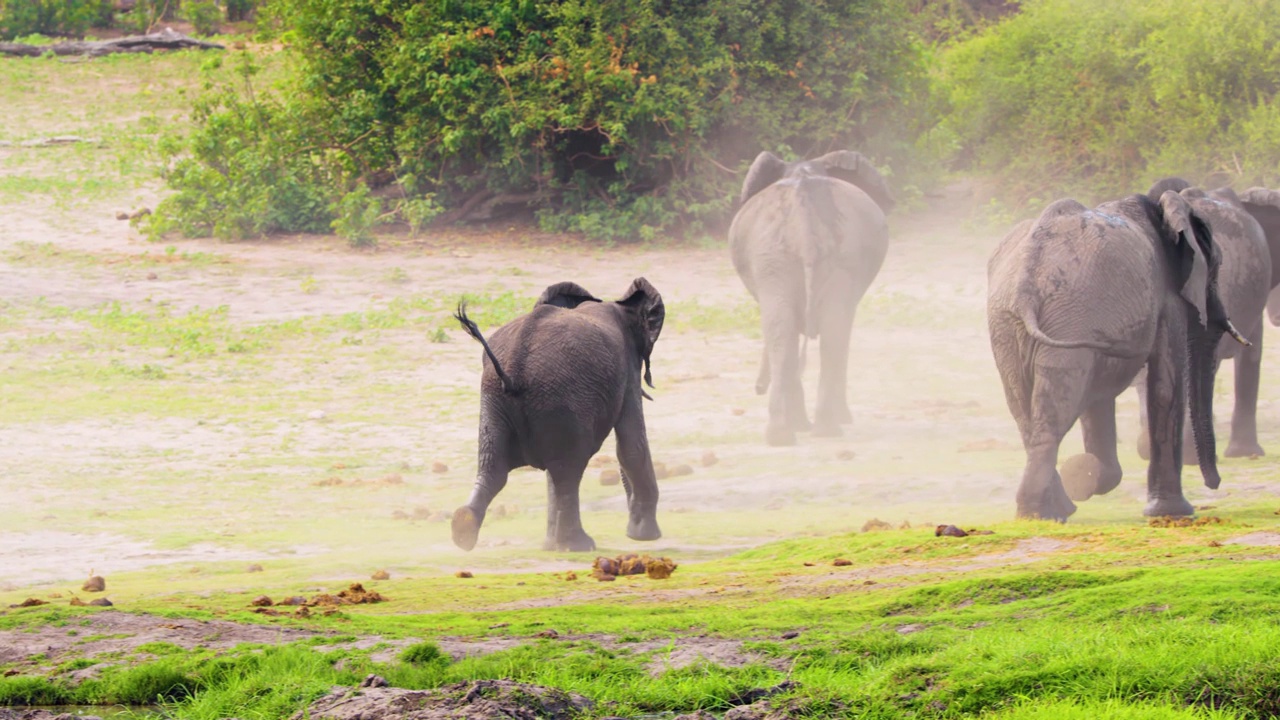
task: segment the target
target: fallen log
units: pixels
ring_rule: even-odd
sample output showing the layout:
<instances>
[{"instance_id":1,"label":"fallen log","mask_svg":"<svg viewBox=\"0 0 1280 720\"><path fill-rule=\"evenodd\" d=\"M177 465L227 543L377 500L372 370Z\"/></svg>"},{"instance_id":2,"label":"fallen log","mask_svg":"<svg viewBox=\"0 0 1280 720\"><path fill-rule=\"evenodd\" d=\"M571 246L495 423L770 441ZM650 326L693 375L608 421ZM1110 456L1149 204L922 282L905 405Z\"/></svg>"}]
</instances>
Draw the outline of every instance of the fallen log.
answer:
<instances>
[{"instance_id":1,"label":"fallen log","mask_svg":"<svg viewBox=\"0 0 1280 720\"><path fill-rule=\"evenodd\" d=\"M225 49L223 45L199 40L175 31L169 27L160 32L101 41L80 41L62 42L50 45L33 45L17 43L0 42L0 54L28 57L38 57L49 53L62 56L72 55L96 57L114 53L133 53L142 52L149 53L158 50L172 50L193 48L200 49Z\"/></svg>"}]
</instances>

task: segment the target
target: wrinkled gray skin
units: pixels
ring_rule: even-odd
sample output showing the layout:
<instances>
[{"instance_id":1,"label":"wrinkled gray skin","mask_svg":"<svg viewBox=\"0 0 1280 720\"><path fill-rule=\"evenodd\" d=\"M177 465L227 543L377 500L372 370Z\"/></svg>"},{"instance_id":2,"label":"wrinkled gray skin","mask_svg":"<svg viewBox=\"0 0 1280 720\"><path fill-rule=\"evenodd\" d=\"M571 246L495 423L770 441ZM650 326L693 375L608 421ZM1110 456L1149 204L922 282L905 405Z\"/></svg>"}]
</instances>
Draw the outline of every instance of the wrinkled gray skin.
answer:
<instances>
[{"instance_id":1,"label":"wrinkled gray skin","mask_svg":"<svg viewBox=\"0 0 1280 720\"><path fill-rule=\"evenodd\" d=\"M880 269L887 251L888 235L885 214L895 204L886 182L859 152L837 151L812 160L786 163L766 151L757 156L744 182L740 208L728 232L732 259L736 271L760 307L765 348L756 389L758 395L769 391L769 418L765 434L768 445L794 445L796 432L810 429L801 382L801 338L820 338L820 371L813 434L839 437L842 425L852 421L846 398L849 339L857 305Z\"/></svg>"},{"instance_id":2,"label":"wrinkled gray skin","mask_svg":"<svg viewBox=\"0 0 1280 720\"><path fill-rule=\"evenodd\" d=\"M1205 220L1177 193L1167 192L1156 202L1137 195L1090 210L1072 199L1051 204L1037 220L1023 222L1005 237L988 263L988 321L994 358L1002 378L1008 405L1022 436L1028 458L1017 495L1017 515L1065 521L1075 510L1056 468L1060 442L1078 418L1082 422L1086 449L1103 463L1094 493L1107 493L1118 484L1122 473L1116 456L1115 399L1147 364L1147 401L1152 430L1152 457L1148 470L1148 516L1182 516L1194 514L1181 489L1184 408L1189 395L1195 436L1206 484L1217 488L1211 403L1218 341L1230 325L1217 290L1216 276L1221 259Z\"/></svg>"},{"instance_id":3,"label":"wrinkled gray skin","mask_svg":"<svg viewBox=\"0 0 1280 720\"><path fill-rule=\"evenodd\" d=\"M485 345L479 429L477 478L469 501L453 513L452 530L454 543L466 551L474 548L487 508L505 485L510 470L528 465L547 472L548 516L545 550L590 551L596 544L581 526L578 489L586 466L611 431L616 433L616 449L629 508L628 537L638 541L657 540L661 535L656 519L658 489L648 444L642 405L641 377L652 386L648 360L664 323L664 304L658 291L644 278L637 278L618 302L602 302L576 283L564 282L547 287L532 311L493 332L487 343L461 306L456 316L470 334Z\"/></svg>"},{"instance_id":4,"label":"wrinkled gray skin","mask_svg":"<svg viewBox=\"0 0 1280 720\"><path fill-rule=\"evenodd\" d=\"M1155 201L1167 190L1179 192L1208 223L1223 257L1218 279L1220 294L1230 320L1253 345L1244 346L1229 337L1221 339L1216 356L1219 361L1234 359L1235 396L1230 439L1224 452L1225 457L1246 457L1266 454L1258 442L1256 415L1263 336L1263 313L1269 293L1280 281L1280 194L1263 188L1253 188L1239 195L1227 187L1206 193L1180 178L1165 178L1154 184L1146 196ZM1149 443L1144 402L1140 402L1142 427L1138 440L1138 453L1144 459L1149 459ZM1184 441L1184 462L1194 463L1197 459L1188 428ZM1141 400L1145 395L1142 375L1135 381Z\"/></svg>"}]
</instances>

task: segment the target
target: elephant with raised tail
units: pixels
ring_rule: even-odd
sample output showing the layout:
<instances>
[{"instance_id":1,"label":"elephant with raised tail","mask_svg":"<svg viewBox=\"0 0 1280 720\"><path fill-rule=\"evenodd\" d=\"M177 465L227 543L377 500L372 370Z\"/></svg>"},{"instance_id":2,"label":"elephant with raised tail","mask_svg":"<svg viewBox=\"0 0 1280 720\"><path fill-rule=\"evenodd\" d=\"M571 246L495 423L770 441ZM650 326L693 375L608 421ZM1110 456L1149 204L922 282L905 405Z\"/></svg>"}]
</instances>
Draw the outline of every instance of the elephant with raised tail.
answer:
<instances>
[{"instance_id":1,"label":"elephant with raised tail","mask_svg":"<svg viewBox=\"0 0 1280 720\"><path fill-rule=\"evenodd\" d=\"M849 151L836 151L812 160L786 163L766 151L759 154L751 166L741 192L741 205L728 232L733 265L750 293L759 302L765 347L756 389L758 394L769 393L769 418L765 435L769 445L789 445L795 442L795 432L812 428L816 436L840 436L841 425L852 421L846 398L849 339L857 305L882 266L889 242L885 215L895 203L884 178L862 154ZM809 423L801 381L801 339L820 339L820 369L814 425Z\"/></svg>"},{"instance_id":2,"label":"elephant with raised tail","mask_svg":"<svg viewBox=\"0 0 1280 720\"><path fill-rule=\"evenodd\" d=\"M469 501L455 511L452 520L453 543L467 551L475 546L488 506L506 484L510 470L527 465L546 471L548 498L545 550L589 551L595 548L594 540L582 529L579 506L579 489L583 472L610 432L615 432L617 456L629 507L628 538L644 541L662 537L656 519L658 492L641 403L646 396L641 380L652 386L649 358L664 323L665 307L659 292L644 278L636 278L620 300L605 303L574 282L560 282L545 289L532 311L495 330L487 340L460 304L455 318L484 347L477 477Z\"/></svg>"},{"instance_id":3,"label":"elephant with raised tail","mask_svg":"<svg viewBox=\"0 0 1280 720\"><path fill-rule=\"evenodd\" d=\"M1177 192L1164 192L1156 201L1139 194L1090 209L1071 199L1052 203L1036 220L1019 224L1004 238L989 261L987 315L992 348L1009 407L1022 437L1027 459L1017 495L1017 515L1065 521L1076 509L1056 468L1060 442L1078 418L1082 423L1086 450L1103 465L1092 493L1106 493L1118 485L1122 473L1116 454L1115 400L1147 366L1146 401L1151 422L1151 459L1148 470L1148 516L1185 516L1195 513L1181 487L1183 424L1188 394L1195 441L1205 482L1211 489L1220 485L1211 417L1217 345L1225 332L1246 343L1228 319L1217 285L1221 256L1207 221Z\"/></svg>"},{"instance_id":4,"label":"elephant with raised tail","mask_svg":"<svg viewBox=\"0 0 1280 720\"><path fill-rule=\"evenodd\" d=\"M1217 360L1234 360L1235 397L1229 441L1223 454L1227 457L1246 457L1266 454L1258 441L1256 416L1263 342L1263 315L1269 292L1280 283L1280 193L1262 188L1253 188L1238 194L1227 187L1205 192L1183 179L1172 177L1155 182L1146 195L1154 201L1167 191L1179 192L1208 224L1223 257L1219 277L1219 292L1229 318L1252 343L1246 348L1228 339L1221 340L1217 352ZM1146 460L1150 452L1146 416L1143 412L1138 454ZM1184 440L1184 462L1195 462L1195 453ZM1143 388L1139 377L1138 388L1141 397Z\"/></svg>"}]
</instances>

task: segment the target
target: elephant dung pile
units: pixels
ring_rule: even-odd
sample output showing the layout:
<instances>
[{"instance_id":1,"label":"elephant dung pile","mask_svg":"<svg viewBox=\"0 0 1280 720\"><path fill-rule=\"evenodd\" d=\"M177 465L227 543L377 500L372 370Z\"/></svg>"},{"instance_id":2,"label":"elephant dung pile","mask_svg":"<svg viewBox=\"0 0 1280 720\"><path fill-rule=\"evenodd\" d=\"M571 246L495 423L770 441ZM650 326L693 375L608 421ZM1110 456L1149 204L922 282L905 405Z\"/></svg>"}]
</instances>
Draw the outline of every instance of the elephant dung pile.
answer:
<instances>
[{"instance_id":1,"label":"elephant dung pile","mask_svg":"<svg viewBox=\"0 0 1280 720\"><path fill-rule=\"evenodd\" d=\"M647 555L626 554L615 558L597 557L592 567L592 576L601 581L613 581L618 575L634 575L645 574L652 579L667 579L678 566L674 561L666 557L655 558Z\"/></svg>"}]
</instances>

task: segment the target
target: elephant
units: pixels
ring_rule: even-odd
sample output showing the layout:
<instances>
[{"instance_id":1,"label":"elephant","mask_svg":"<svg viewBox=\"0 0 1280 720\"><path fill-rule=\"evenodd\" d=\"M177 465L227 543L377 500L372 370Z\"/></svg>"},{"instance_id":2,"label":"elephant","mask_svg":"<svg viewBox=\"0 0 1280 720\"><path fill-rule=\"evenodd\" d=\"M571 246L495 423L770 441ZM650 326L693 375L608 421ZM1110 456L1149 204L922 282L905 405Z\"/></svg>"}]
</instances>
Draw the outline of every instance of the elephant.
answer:
<instances>
[{"instance_id":1,"label":"elephant","mask_svg":"<svg viewBox=\"0 0 1280 720\"><path fill-rule=\"evenodd\" d=\"M461 302L454 317L484 348L479 426L477 478L468 502L452 514L453 543L465 550L474 549L489 504L505 486L510 470L527 465L546 471L548 499L545 550L589 551L595 548L594 540L582 529L578 490L587 464L613 430L629 512L627 537L644 542L662 537L655 517L659 494L646 431L641 398L650 398L641 385L641 378L653 388L649 358L664 324L665 308L661 295L644 277L635 279L619 301L603 302L575 282L561 282L547 287L530 312L502 326L486 340Z\"/></svg>"},{"instance_id":2,"label":"elephant","mask_svg":"<svg viewBox=\"0 0 1280 720\"><path fill-rule=\"evenodd\" d=\"M1205 193L1182 178L1171 177L1156 181L1146 195L1155 201L1167 190L1179 192L1208 223L1222 255L1219 283L1220 293L1228 315L1252 345L1245 348L1228 338L1221 340L1217 352L1218 361L1234 359L1235 397L1230 438L1224 453L1226 457L1260 456L1266 454L1258 441L1256 415L1262 353L1263 316L1269 293L1280 281L1280 194L1263 188L1253 188L1240 195L1226 187ZM1143 412L1137 451L1144 460L1149 458L1147 419ZM1195 452L1184 440L1184 462L1195 462ZM1141 400L1143 392L1142 377L1136 381Z\"/></svg>"},{"instance_id":3,"label":"elephant","mask_svg":"<svg viewBox=\"0 0 1280 720\"><path fill-rule=\"evenodd\" d=\"M1056 467L1060 442L1078 418L1082 422L1086 451L1102 463L1093 494L1107 493L1118 485L1122 473L1116 453L1115 396L1127 389L1144 366L1148 367L1146 399L1152 426L1152 455L1148 470L1147 516L1185 516L1195 513L1181 487L1184 405L1190 395L1192 426L1206 486L1219 486L1211 419L1217 345L1224 332L1247 343L1231 323L1219 293L1217 276L1222 258L1207 220L1177 192L1164 192L1157 202L1139 194L1090 209L1070 198L1051 203L1035 221L1023 221L1005 236L989 260L987 316L992 349L1010 411L1019 427L1027 458L1017 496L1017 516L1065 521L1076 510Z\"/></svg>"},{"instance_id":4,"label":"elephant","mask_svg":"<svg viewBox=\"0 0 1280 720\"><path fill-rule=\"evenodd\" d=\"M846 398L849 342L857 305L882 266L888 247L887 214L896 202L884 178L862 154L850 151L836 151L811 160L786 163L767 151L757 155L741 188L740 206L728 233L733 266L751 295L760 304L764 351L756 387L757 395L769 392L766 443L776 446L795 444L796 432L812 429L816 436L841 436L841 425L852 421ZM814 424L809 423L801 382L802 356L800 341L821 337L821 361Z\"/></svg>"}]
</instances>

